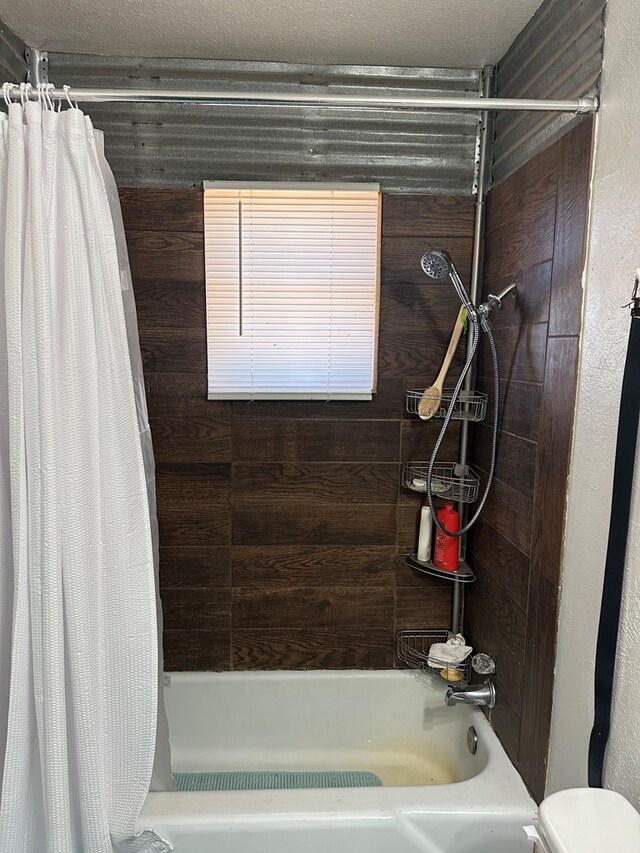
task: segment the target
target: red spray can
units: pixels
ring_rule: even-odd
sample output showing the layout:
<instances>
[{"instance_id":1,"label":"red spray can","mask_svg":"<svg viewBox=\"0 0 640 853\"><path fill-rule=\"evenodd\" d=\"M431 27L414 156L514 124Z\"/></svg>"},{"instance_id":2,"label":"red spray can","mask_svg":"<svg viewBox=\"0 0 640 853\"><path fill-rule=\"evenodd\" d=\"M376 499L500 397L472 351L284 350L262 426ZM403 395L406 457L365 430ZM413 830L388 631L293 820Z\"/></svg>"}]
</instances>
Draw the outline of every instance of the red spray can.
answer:
<instances>
[{"instance_id":1,"label":"red spray can","mask_svg":"<svg viewBox=\"0 0 640 853\"><path fill-rule=\"evenodd\" d=\"M458 570L459 546L458 537L446 535L436 528L433 564L440 569L453 572ZM437 519L444 528L450 531L458 531L460 526L460 517L452 503L448 502L437 513Z\"/></svg>"}]
</instances>

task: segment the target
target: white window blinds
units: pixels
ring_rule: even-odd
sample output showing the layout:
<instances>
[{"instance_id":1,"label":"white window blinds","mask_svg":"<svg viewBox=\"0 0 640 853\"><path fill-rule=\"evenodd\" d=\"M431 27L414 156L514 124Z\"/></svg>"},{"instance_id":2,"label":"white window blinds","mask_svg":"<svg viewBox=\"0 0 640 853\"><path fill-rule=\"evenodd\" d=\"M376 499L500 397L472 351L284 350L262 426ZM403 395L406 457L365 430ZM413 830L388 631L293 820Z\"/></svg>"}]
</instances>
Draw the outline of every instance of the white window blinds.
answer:
<instances>
[{"instance_id":1,"label":"white window blinds","mask_svg":"<svg viewBox=\"0 0 640 853\"><path fill-rule=\"evenodd\" d=\"M204 184L204 211L208 356L208 397L214 399L370 399L376 383L379 274L380 186L368 184L290 184L213 182Z\"/></svg>"}]
</instances>

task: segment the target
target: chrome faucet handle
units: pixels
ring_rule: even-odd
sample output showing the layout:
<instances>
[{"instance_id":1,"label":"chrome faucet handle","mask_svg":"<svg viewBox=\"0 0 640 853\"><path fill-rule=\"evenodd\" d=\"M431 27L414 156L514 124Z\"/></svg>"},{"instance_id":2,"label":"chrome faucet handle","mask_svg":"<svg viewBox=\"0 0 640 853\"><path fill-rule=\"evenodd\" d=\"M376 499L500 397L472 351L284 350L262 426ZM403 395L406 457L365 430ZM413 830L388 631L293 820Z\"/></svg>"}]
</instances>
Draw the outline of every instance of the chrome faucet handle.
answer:
<instances>
[{"instance_id":1,"label":"chrome faucet handle","mask_svg":"<svg viewBox=\"0 0 640 853\"><path fill-rule=\"evenodd\" d=\"M484 653L476 653L473 657L471 662L473 670L479 675L490 676L495 675L496 669L496 661L491 655Z\"/></svg>"}]
</instances>

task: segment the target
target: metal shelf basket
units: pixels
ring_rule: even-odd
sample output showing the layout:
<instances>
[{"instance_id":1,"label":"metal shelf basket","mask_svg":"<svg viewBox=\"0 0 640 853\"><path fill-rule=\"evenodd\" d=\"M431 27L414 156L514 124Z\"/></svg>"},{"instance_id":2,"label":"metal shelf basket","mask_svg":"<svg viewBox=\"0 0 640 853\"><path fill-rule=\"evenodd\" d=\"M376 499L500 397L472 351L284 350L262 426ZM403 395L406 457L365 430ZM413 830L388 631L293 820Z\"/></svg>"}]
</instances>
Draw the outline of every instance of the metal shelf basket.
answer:
<instances>
[{"instance_id":1,"label":"metal shelf basket","mask_svg":"<svg viewBox=\"0 0 640 853\"><path fill-rule=\"evenodd\" d=\"M399 660L426 680L430 681L434 679L458 685L465 685L469 683L471 675L471 655L463 662L455 665L437 660L430 652L431 647L436 643L444 643L452 636L448 631L426 630L404 630L397 633L396 644L396 653Z\"/></svg>"},{"instance_id":2,"label":"metal shelf basket","mask_svg":"<svg viewBox=\"0 0 640 853\"><path fill-rule=\"evenodd\" d=\"M436 463L433 468L431 493L435 497L456 502L467 503L473 503L478 497L480 481L479 477L470 466L464 466L457 463ZM403 464L402 471L402 482L404 487L422 493L426 493L427 476L429 468L429 462L408 462Z\"/></svg>"},{"instance_id":3,"label":"metal shelf basket","mask_svg":"<svg viewBox=\"0 0 640 853\"><path fill-rule=\"evenodd\" d=\"M402 554L396 558L398 562L418 572L443 580L460 583L470 583L476 580L475 575L466 561L459 561L459 568L455 571L449 571L441 569L434 564L431 560L424 562L418 559L416 554Z\"/></svg>"},{"instance_id":4,"label":"metal shelf basket","mask_svg":"<svg viewBox=\"0 0 640 853\"><path fill-rule=\"evenodd\" d=\"M451 418L453 420L462 420L474 422L480 422L485 419L487 407L487 395L476 391L465 392L461 391L454 407ZM418 406L425 389L412 389L405 392L405 398L406 410L409 414L418 415ZM443 389L440 407L434 414L434 418L444 418L451 403L454 388Z\"/></svg>"}]
</instances>

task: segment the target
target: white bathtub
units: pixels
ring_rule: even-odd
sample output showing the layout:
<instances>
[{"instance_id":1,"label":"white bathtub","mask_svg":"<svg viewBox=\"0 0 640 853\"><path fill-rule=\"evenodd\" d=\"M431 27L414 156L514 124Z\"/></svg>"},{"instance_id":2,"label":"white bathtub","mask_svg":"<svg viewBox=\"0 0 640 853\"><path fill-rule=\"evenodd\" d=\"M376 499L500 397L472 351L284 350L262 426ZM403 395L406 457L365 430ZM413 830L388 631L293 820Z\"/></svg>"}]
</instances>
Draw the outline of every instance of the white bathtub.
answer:
<instances>
[{"instance_id":1,"label":"white bathtub","mask_svg":"<svg viewBox=\"0 0 640 853\"><path fill-rule=\"evenodd\" d=\"M165 693L170 726L174 771L267 770L364 770L376 773L384 787L148 794L139 826L150 826L173 843L176 853L531 853L521 827L534 819L535 806L481 711L463 706L447 709L443 700L445 685L426 684L404 671L349 672L172 673ZM473 756L466 745L469 726L475 727L479 747Z\"/></svg>"}]
</instances>

